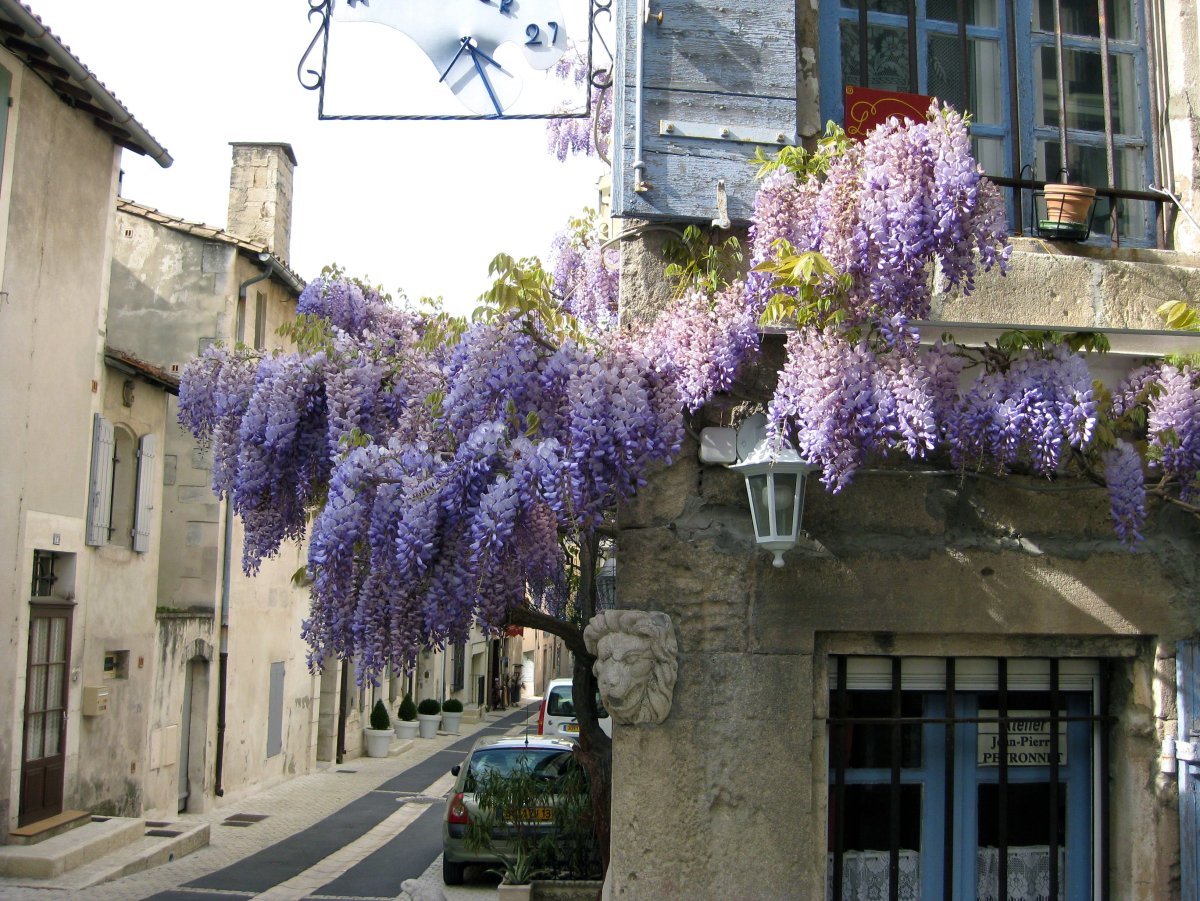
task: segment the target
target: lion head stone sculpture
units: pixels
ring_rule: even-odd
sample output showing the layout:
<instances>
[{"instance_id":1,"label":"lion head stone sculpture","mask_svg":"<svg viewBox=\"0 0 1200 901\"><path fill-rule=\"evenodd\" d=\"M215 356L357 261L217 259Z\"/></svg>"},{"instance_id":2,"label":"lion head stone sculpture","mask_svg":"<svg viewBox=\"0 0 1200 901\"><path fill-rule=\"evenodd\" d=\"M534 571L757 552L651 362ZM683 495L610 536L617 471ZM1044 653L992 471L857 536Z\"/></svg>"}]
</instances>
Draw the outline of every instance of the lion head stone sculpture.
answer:
<instances>
[{"instance_id":1,"label":"lion head stone sculpture","mask_svg":"<svg viewBox=\"0 0 1200 901\"><path fill-rule=\"evenodd\" d=\"M624 724L659 724L665 720L670 711L677 672L677 643L670 618L665 613L636 610L609 610L594 616L583 632L587 650L596 657L594 672L604 704L616 722Z\"/></svg>"}]
</instances>

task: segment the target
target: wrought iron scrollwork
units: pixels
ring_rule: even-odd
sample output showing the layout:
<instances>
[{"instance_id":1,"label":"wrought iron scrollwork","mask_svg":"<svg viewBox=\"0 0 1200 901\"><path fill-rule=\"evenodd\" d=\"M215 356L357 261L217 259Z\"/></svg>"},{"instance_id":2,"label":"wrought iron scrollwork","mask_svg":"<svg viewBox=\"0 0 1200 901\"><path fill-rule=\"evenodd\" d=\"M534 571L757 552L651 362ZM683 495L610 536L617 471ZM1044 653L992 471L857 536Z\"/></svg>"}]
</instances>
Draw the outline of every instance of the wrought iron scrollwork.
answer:
<instances>
[{"instance_id":1,"label":"wrought iron scrollwork","mask_svg":"<svg viewBox=\"0 0 1200 901\"><path fill-rule=\"evenodd\" d=\"M586 118L593 114L596 94L612 88L615 57L598 23L601 16L605 17L610 24L613 20L613 0L588 0L588 34L586 79L587 95L582 109L541 114L491 115L329 115L323 111L331 25L334 3L343 0L308 0L310 23L315 17L319 20L316 31L298 63L296 77L304 89L319 92L318 118L322 120L398 120L419 121ZM318 44L320 48L319 68L314 67Z\"/></svg>"},{"instance_id":2,"label":"wrought iron scrollwork","mask_svg":"<svg viewBox=\"0 0 1200 901\"><path fill-rule=\"evenodd\" d=\"M308 0L310 8L308 18L310 23L315 16L321 19L317 30L297 65L297 77L302 87L311 91L323 89L328 46L328 39L333 0ZM305 65L316 49L318 42L321 42L321 62L319 71L312 68L305 69ZM305 79L306 74L312 78L311 83Z\"/></svg>"}]
</instances>

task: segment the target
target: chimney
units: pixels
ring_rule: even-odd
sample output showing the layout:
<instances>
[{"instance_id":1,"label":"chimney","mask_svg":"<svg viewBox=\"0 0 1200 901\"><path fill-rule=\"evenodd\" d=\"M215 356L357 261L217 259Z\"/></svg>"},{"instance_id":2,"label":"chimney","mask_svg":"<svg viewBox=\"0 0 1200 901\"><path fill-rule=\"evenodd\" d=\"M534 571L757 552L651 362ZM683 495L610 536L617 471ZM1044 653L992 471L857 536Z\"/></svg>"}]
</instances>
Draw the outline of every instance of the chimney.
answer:
<instances>
[{"instance_id":1,"label":"chimney","mask_svg":"<svg viewBox=\"0 0 1200 901\"><path fill-rule=\"evenodd\" d=\"M290 252L293 176L296 160L291 146L286 143L266 143L232 142L233 154L230 185L227 231L235 236L266 245L277 257L287 263Z\"/></svg>"}]
</instances>

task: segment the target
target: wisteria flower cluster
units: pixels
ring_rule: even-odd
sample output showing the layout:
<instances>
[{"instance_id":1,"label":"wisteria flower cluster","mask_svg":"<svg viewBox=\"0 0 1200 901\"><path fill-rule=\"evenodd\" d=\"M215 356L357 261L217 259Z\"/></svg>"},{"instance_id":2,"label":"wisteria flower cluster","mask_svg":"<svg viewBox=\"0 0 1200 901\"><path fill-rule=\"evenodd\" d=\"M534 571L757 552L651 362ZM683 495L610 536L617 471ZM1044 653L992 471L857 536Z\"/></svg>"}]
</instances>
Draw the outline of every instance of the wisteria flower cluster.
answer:
<instances>
[{"instance_id":1,"label":"wisteria flower cluster","mask_svg":"<svg viewBox=\"0 0 1200 901\"><path fill-rule=\"evenodd\" d=\"M309 350L273 356L213 348L186 368L181 389L179 421L213 446L215 490L229 497L245 525L244 569L250 574L286 540L301 538L314 507L309 549L313 607L304 629L315 665L329 654L360 655L362 676L372 679L385 665L411 666L422 647L464 640L473 620L493 631L503 625L510 610L533 596L551 613L561 612L565 586L560 536L593 530L610 510L644 484L649 468L672 460L684 439L677 391L629 338L613 333L610 340L550 342L533 314L509 314L474 324L450 345L426 341L412 315L378 308L358 286L333 278L306 292L305 312L327 323L332 338Z\"/></svg>"},{"instance_id":2,"label":"wisteria flower cluster","mask_svg":"<svg viewBox=\"0 0 1200 901\"><path fill-rule=\"evenodd\" d=\"M562 163L571 155L596 156L608 160L611 142L613 119L612 86L598 87L592 85L590 89L591 103L587 116L568 118L552 118L548 120L546 132L549 151ZM571 85L580 92L589 90L588 83L590 76L587 57L577 52L564 54L554 69L555 76Z\"/></svg>"},{"instance_id":3,"label":"wisteria flower cluster","mask_svg":"<svg viewBox=\"0 0 1200 901\"><path fill-rule=\"evenodd\" d=\"M756 266L773 259L785 247L796 253L821 252L838 273L849 278L849 288L840 302L851 323L869 325L885 319L896 323L928 317L934 264L948 283L971 290L977 268L1005 267L1010 250L1003 200L971 154L967 123L952 108L933 103L927 122L889 120L860 143L849 142L822 173L797 173L781 167L764 180L756 200L752 229L752 261ZM761 309L773 290L770 277L758 273L748 282L748 303Z\"/></svg>"}]
</instances>

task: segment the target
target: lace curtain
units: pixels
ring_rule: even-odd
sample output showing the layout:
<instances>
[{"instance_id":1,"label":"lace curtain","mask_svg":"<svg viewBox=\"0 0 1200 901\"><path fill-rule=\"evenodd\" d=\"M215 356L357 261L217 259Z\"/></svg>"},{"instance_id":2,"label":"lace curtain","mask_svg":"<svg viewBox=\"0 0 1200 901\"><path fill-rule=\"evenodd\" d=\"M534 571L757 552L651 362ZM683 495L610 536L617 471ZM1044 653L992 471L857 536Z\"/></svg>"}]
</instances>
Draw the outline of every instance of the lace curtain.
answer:
<instances>
[{"instance_id":1,"label":"lace curtain","mask_svg":"<svg viewBox=\"0 0 1200 901\"><path fill-rule=\"evenodd\" d=\"M998 897L999 848L988 847L978 848L976 872L977 901L1051 901L1049 889L1049 850L1047 846L1008 847L1008 891L1006 900ZM850 851L843 854L843 881L841 901L876 901L888 898L889 882L889 853L885 851ZM899 855L900 884L899 901L921 901L920 856L918 850L902 849ZM1063 897L1065 877L1065 851L1059 848L1059 899ZM826 901L834 901L832 880L833 858L831 853L828 858Z\"/></svg>"}]
</instances>

